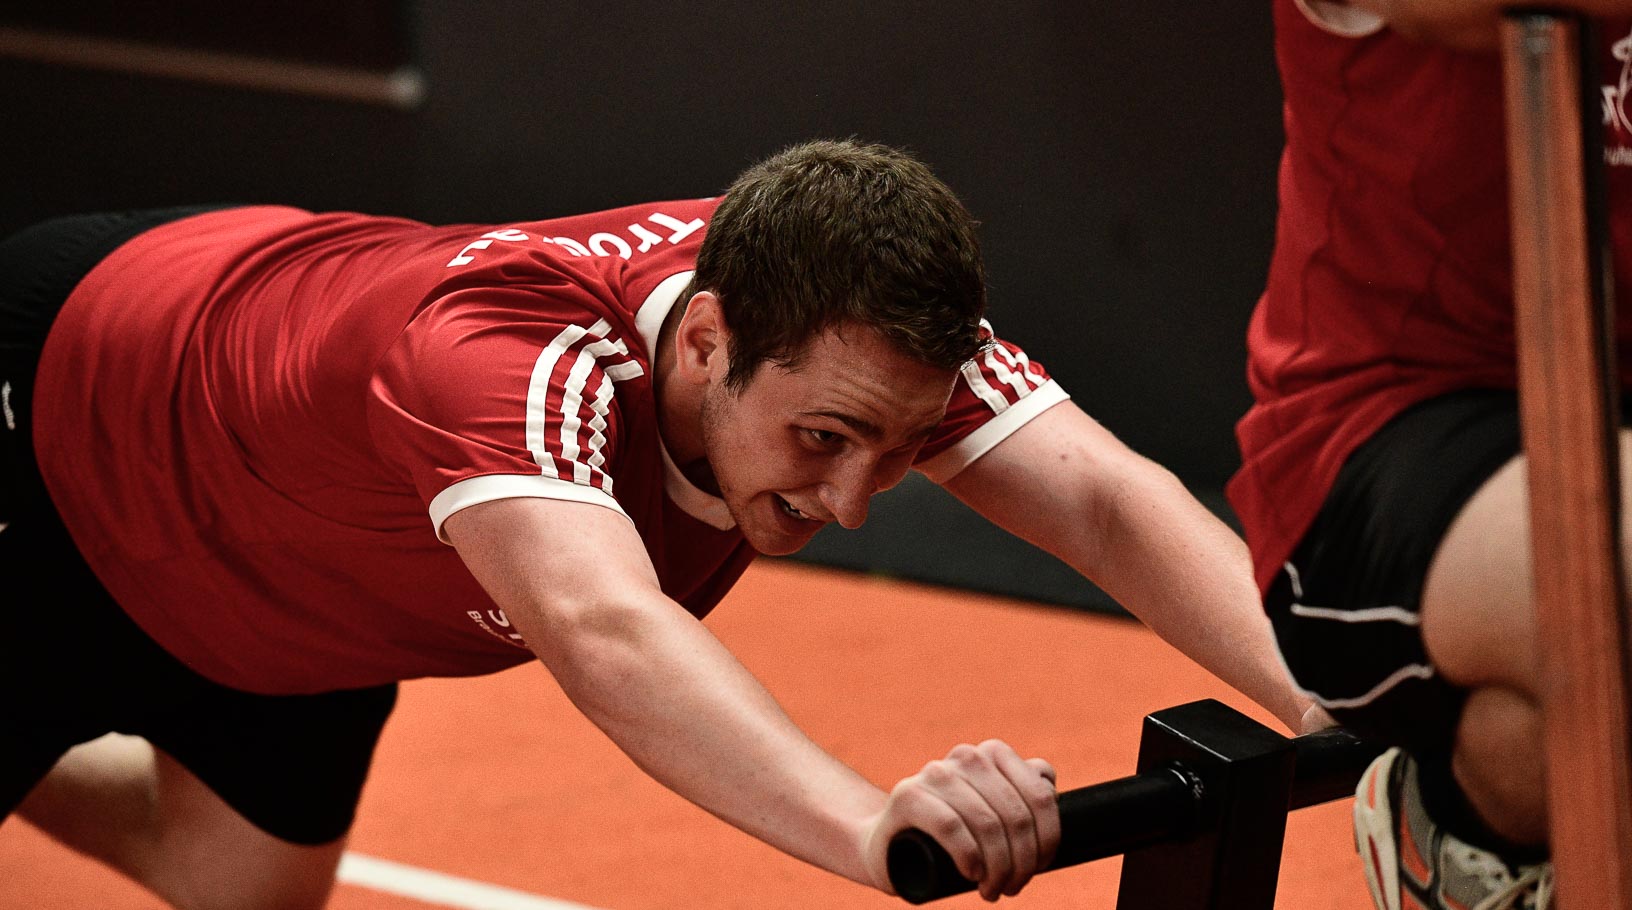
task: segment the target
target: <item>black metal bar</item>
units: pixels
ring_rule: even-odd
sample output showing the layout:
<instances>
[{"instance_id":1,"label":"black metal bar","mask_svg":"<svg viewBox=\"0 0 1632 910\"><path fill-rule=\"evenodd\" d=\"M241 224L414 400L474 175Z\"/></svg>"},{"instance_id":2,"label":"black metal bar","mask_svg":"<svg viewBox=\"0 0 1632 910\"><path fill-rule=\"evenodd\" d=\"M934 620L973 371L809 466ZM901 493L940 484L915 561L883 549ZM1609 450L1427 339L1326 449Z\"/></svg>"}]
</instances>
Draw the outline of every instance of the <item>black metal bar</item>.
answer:
<instances>
[{"instance_id":1,"label":"black metal bar","mask_svg":"<svg viewBox=\"0 0 1632 910\"><path fill-rule=\"evenodd\" d=\"M1296 764L1289 809L1297 810L1352 796L1360 778L1367 767L1384 749L1380 746L1363 741L1347 730L1336 728L1295 738Z\"/></svg>"},{"instance_id":2,"label":"black metal bar","mask_svg":"<svg viewBox=\"0 0 1632 910\"><path fill-rule=\"evenodd\" d=\"M1192 837L1210 827L1217 828L1225 817L1215 806L1210 817L1204 814L1207 799L1225 791L1220 767L1251 753L1275 754L1279 743L1289 743L1295 761L1289 795L1261 809L1276 815L1351 795L1363 770L1380 750L1339 729L1288 740L1219 703L1208 700L1153 714L1145 723L1177 721L1183 741L1208 743L1197 754L1144 767L1139 774L1061 793L1058 797L1061 817L1061 842L1049 871ZM887 855L891 880L897 893L914 905L975 889L975 885L959 875L949 855L929 835L911 829L896 836Z\"/></svg>"},{"instance_id":3,"label":"black metal bar","mask_svg":"<svg viewBox=\"0 0 1632 910\"><path fill-rule=\"evenodd\" d=\"M1202 781L1195 829L1128 854L1122 864L1117 910L1269 910L1273 905L1297 752L1291 740L1216 701L1208 700L1159 711L1145 718L1139 757L1140 770L1180 764Z\"/></svg>"}]
</instances>

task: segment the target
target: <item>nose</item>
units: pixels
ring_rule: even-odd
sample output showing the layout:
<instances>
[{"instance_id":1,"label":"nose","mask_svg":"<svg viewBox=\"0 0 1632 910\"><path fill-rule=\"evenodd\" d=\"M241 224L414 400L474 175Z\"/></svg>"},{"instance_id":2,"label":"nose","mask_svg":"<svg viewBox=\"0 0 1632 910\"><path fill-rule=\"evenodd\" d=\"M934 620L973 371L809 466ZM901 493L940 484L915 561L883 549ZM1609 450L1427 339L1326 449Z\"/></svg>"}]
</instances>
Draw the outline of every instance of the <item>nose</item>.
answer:
<instances>
[{"instance_id":1,"label":"nose","mask_svg":"<svg viewBox=\"0 0 1632 910\"><path fill-rule=\"evenodd\" d=\"M821 484L821 493L817 494L824 508L840 526L854 530L867 521L867 502L873 495L871 471L857 470L857 465L844 465L827 479L827 483Z\"/></svg>"},{"instance_id":2,"label":"nose","mask_svg":"<svg viewBox=\"0 0 1632 910\"><path fill-rule=\"evenodd\" d=\"M847 483L824 484L818 496L823 505L839 524L846 529L857 529L866 521L870 496L861 486Z\"/></svg>"},{"instance_id":3,"label":"nose","mask_svg":"<svg viewBox=\"0 0 1632 910\"><path fill-rule=\"evenodd\" d=\"M858 529L866 520L871 496L881 489L878 459L855 457L837 465L835 471L819 488L818 497L824 507L843 528Z\"/></svg>"}]
</instances>

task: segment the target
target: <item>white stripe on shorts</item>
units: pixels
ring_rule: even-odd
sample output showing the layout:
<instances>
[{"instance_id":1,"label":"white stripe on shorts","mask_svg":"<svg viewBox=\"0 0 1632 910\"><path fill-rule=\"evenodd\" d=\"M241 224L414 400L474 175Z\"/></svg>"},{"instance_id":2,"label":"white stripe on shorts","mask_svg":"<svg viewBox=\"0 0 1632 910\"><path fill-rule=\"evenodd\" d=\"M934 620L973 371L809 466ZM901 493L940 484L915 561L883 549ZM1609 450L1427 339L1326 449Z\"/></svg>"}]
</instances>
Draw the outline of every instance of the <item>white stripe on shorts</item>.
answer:
<instances>
[{"instance_id":1,"label":"white stripe on shorts","mask_svg":"<svg viewBox=\"0 0 1632 910\"><path fill-rule=\"evenodd\" d=\"M1392 606L1346 610L1309 606L1293 602L1290 606L1290 611L1293 615L1308 618L1331 620L1348 623L1355 623L1381 621L1393 621L1409 626L1420 626L1420 616L1399 606Z\"/></svg>"},{"instance_id":2,"label":"white stripe on shorts","mask_svg":"<svg viewBox=\"0 0 1632 910\"><path fill-rule=\"evenodd\" d=\"M1423 664L1411 664L1397 670L1363 695L1355 698L1329 699L1312 692L1306 692L1319 704L1324 708L1349 709L1359 708L1368 705L1397 685L1409 679L1429 679L1435 675L1435 670L1430 666Z\"/></svg>"}]
</instances>

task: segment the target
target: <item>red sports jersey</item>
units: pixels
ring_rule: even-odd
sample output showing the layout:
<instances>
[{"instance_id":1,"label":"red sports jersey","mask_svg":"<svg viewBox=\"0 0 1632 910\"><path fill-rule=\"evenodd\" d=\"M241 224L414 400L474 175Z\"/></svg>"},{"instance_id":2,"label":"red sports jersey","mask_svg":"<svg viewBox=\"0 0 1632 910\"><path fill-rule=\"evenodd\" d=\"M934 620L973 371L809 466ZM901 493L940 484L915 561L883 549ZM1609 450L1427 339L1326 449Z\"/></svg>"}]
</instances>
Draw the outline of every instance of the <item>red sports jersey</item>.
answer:
<instances>
[{"instance_id":1,"label":"red sports jersey","mask_svg":"<svg viewBox=\"0 0 1632 910\"><path fill-rule=\"evenodd\" d=\"M1257 402L1237 427L1245 464L1227 488L1253 551L1258 582L1266 587L1312 521L1348 455L1386 422L1408 405L1457 388L1516 386L1501 73L1496 56L1462 53L1406 39L1351 10L1315 3L1309 13L1293 0L1276 0L1274 8L1287 140L1279 177L1280 211L1270 277L1249 329L1249 381ZM1632 299L1632 112L1627 96L1632 87L1632 21L1605 23L1601 50L1609 218L1619 301ZM1622 317L1618 327L1622 382L1632 375L1632 321Z\"/></svg>"},{"instance_id":2,"label":"red sports jersey","mask_svg":"<svg viewBox=\"0 0 1632 910\"><path fill-rule=\"evenodd\" d=\"M469 675L493 671L530 659L525 644L438 534L446 516L475 503L516 496L573 500L618 510L638 528L665 592L700 617L720 600L753 556L720 500L690 485L670 463L658 434L649 355L664 317L686 284L715 201L690 199L508 226L432 226L396 219L257 206L195 216L139 235L100 263L70 296L46 343L36 388L36 440L43 473L64 520L99 578L139 625L179 659L217 682L259 693L307 693L429 675ZM1004 344L965 370L942 427L918 467L939 480L949 476L1065 394L1016 348Z\"/></svg>"}]
</instances>

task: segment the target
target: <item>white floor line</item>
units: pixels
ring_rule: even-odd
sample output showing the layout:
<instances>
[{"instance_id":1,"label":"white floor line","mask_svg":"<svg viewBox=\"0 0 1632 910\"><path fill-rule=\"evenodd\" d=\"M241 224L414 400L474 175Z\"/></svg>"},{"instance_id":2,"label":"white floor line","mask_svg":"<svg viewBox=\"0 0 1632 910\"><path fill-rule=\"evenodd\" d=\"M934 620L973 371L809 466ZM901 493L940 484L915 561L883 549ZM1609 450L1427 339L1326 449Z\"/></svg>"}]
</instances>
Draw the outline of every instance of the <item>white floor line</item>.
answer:
<instances>
[{"instance_id":1,"label":"white floor line","mask_svg":"<svg viewBox=\"0 0 1632 910\"><path fill-rule=\"evenodd\" d=\"M339 864L338 878L340 882L462 910L597 910L586 905L540 896L517 890L445 874L347 851Z\"/></svg>"}]
</instances>

